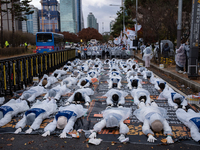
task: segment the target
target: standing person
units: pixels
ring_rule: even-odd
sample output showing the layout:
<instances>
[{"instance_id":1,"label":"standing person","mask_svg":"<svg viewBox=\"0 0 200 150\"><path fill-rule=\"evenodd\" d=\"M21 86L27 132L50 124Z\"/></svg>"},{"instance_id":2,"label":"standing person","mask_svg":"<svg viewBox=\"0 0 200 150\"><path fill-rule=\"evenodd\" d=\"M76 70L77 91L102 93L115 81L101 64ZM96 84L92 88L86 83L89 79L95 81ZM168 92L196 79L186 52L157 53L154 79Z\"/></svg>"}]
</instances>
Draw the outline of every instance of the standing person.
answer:
<instances>
[{"instance_id":1,"label":"standing person","mask_svg":"<svg viewBox=\"0 0 200 150\"><path fill-rule=\"evenodd\" d=\"M150 61L152 58L152 49L149 43L148 44L146 48L145 48L143 52L144 52L143 59L145 62L145 67L150 67Z\"/></svg>"},{"instance_id":2,"label":"standing person","mask_svg":"<svg viewBox=\"0 0 200 150\"><path fill-rule=\"evenodd\" d=\"M8 41L5 41L5 45L8 49L9 45Z\"/></svg>"},{"instance_id":3,"label":"standing person","mask_svg":"<svg viewBox=\"0 0 200 150\"><path fill-rule=\"evenodd\" d=\"M181 41L182 44L181 45L179 48L179 49L176 50L175 63L176 61L176 71L179 73L184 73L184 68L186 61L186 57L184 45L183 43L185 42Z\"/></svg>"},{"instance_id":4,"label":"standing person","mask_svg":"<svg viewBox=\"0 0 200 150\"><path fill-rule=\"evenodd\" d=\"M162 53L164 58L169 58L170 47L169 47L168 43L166 43L163 48Z\"/></svg>"},{"instance_id":5,"label":"standing person","mask_svg":"<svg viewBox=\"0 0 200 150\"><path fill-rule=\"evenodd\" d=\"M27 46L28 46L26 42L25 41L24 45L27 53Z\"/></svg>"}]
</instances>

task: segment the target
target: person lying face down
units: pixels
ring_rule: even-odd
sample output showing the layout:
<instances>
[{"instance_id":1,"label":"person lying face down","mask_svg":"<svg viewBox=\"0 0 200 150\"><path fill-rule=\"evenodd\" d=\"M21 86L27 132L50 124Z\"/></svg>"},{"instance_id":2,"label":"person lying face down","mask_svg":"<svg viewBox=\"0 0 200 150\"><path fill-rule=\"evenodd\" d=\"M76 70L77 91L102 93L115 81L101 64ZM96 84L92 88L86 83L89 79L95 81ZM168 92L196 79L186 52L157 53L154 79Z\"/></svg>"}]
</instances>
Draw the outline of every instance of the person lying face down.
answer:
<instances>
[{"instance_id":1,"label":"person lying face down","mask_svg":"<svg viewBox=\"0 0 200 150\"><path fill-rule=\"evenodd\" d=\"M68 72L72 72L73 71L73 67L71 63L68 63L64 65L62 69L63 70Z\"/></svg>"},{"instance_id":2,"label":"person lying face down","mask_svg":"<svg viewBox=\"0 0 200 150\"><path fill-rule=\"evenodd\" d=\"M137 77L139 76L132 76L129 78L127 78L127 82L128 82L127 86L129 89L133 89L134 87L134 89L141 88L142 88L142 80Z\"/></svg>"},{"instance_id":3,"label":"person lying face down","mask_svg":"<svg viewBox=\"0 0 200 150\"><path fill-rule=\"evenodd\" d=\"M20 99L27 100L30 102L34 101L36 97L37 97L45 93L47 93L47 90L42 86L36 86L32 87L28 90L23 92L21 96L20 95Z\"/></svg>"},{"instance_id":4,"label":"person lying face down","mask_svg":"<svg viewBox=\"0 0 200 150\"><path fill-rule=\"evenodd\" d=\"M18 129L13 133L18 134L20 132L22 132L22 130L26 125L30 125L30 128L24 132L28 134L29 134L34 130L39 129L41 124L43 120L49 117L49 116L57 111L57 107L56 102L54 99L47 99L43 101L42 102L38 100L37 101L31 108L32 109L27 110L24 115L22 119L16 124L15 128Z\"/></svg>"},{"instance_id":5,"label":"person lying face down","mask_svg":"<svg viewBox=\"0 0 200 150\"><path fill-rule=\"evenodd\" d=\"M44 74L43 78L41 79L38 85L41 86L45 87L46 88L50 87L50 86L58 81L58 79L56 77L52 76L49 77L48 75Z\"/></svg>"},{"instance_id":6,"label":"person lying face down","mask_svg":"<svg viewBox=\"0 0 200 150\"><path fill-rule=\"evenodd\" d=\"M65 105L68 105L74 101L78 103L81 103L79 102L84 101L86 106L90 106L89 105L91 101L90 97L88 97L94 94L94 91L90 88L85 88L83 89L79 89L74 92L73 95L70 96Z\"/></svg>"},{"instance_id":7,"label":"person lying face down","mask_svg":"<svg viewBox=\"0 0 200 150\"><path fill-rule=\"evenodd\" d=\"M0 109L0 127L5 125L11 121L12 117L13 117L19 113L23 112L29 109L29 102L25 100L17 99L18 100L12 99L10 100L6 103L1 106Z\"/></svg>"},{"instance_id":8,"label":"person lying face down","mask_svg":"<svg viewBox=\"0 0 200 150\"><path fill-rule=\"evenodd\" d=\"M80 79L77 85L78 86L81 88L87 88L92 84L91 77L87 76L89 77L84 77Z\"/></svg>"},{"instance_id":9,"label":"person lying face down","mask_svg":"<svg viewBox=\"0 0 200 150\"><path fill-rule=\"evenodd\" d=\"M81 66L77 66L77 69L81 71L87 72L89 69L89 67L87 63L83 63Z\"/></svg>"},{"instance_id":10,"label":"person lying face down","mask_svg":"<svg viewBox=\"0 0 200 150\"><path fill-rule=\"evenodd\" d=\"M125 98L128 94L127 92L115 89L111 89L104 95L102 95L107 97L106 101L107 105L108 106L110 107L115 106L119 107L122 106L124 103L125 105Z\"/></svg>"},{"instance_id":11,"label":"person lying face down","mask_svg":"<svg viewBox=\"0 0 200 150\"><path fill-rule=\"evenodd\" d=\"M65 85L68 89L69 88L76 85L78 81L77 77L72 77L72 75L70 75L70 76L64 79L61 83L61 85Z\"/></svg>"},{"instance_id":12,"label":"person lying face down","mask_svg":"<svg viewBox=\"0 0 200 150\"><path fill-rule=\"evenodd\" d=\"M93 133L89 136L90 140L92 139L96 139L97 133L98 132L100 132L104 127L109 128L113 128L117 127L119 128L120 136L118 138L120 142L125 142L129 141L129 138L126 138L125 136L129 131L129 129L127 125L122 122L129 117L131 112L131 110L130 108L120 107L122 108L118 108L112 107L114 108L108 108L104 111L103 112L103 119L99 122L94 125L92 132Z\"/></svg>"},{"instance_id":13,"label":"person lying face down","mask_svg":"<svg viewBox=\"0 0 200 150\"><path fill-rule=\"evenodd\" d=\"M114 74L112 75L111 75L109 80L108 81L108 88L113 88L118 87L116 88L121 89L122 84L121 83L121 78L123 78L119 75Z\"/></svg>"},{"instance_id":14,"label":"person lying face down","mask_svg":"<svg viewBox=\"0 0 200 150\"><path fill-rule=\"evenodd\" d=\"M49 136L51 131L52 133L56 128L62 130L62 133L58 136L61 138L67 138L67 133L73 131L73 127L77 119L81 117L85 114L87 110L83 108L83 106L79 104L72 104L68 105L70 106L60 107L58 112L55 116L53 122L49 123L44 129L44 134L41 135L44 137Z\"/></svg>"},{"instance_id":15,"label":"person lying face down","mask_svg":"<svg viewBox=\"0 0 200 150\"><path fill-rule=\"evenodd\" d=\"M140 108L136 110L135 110L133 114L142 122L143 122L142 130L144 134L148 136L147 142L155 142L155 140L157 140L154 136L154 132L160 132L163 130L164 135L167 135L167 139L166 137L167 143L174 143L172 139L172 130L168 123L166 119L167 117L167 112L164 108L158 107L156 103L153 100L149 106L146 106L144 102L142 102L144 101L140 102L138 106Z\"/></svg>"},{"instance_id":16,"label":"person lying face down","mask_svg":"<svg viewBox=\"0 0 200 150\"><path fill-rule=\"evenodd\" d=\"M176 111L176 115L179 120L186 126L190 129L190 132L192 139L200 144L200 113L198 112L193 111L192 109L188 109L187 113L184 109L180 108L178 108Z\"/></svg>"},{"instance_id":17,"label":"person lying face down","mask_svg":"<svg viewBox=\"0 0 200 150\"><path fill-rule=\"evenodd\" d=\"M87 77L94 78L98 78L99 74L96 70L90 70L91 71L88 71L87 75L89 76Z\"/></svg>"},{"instance_id":18,"label":"person lying face down","mask_svg":"<svg viewBox=\"0 0 200 150\"><path fill-rule=\"evenodd\" d=\"M46 95L45 95L43 99L50 98L50 99L53 98L57 101L59 101L61 96L64 95L68 94L68 92L69 94L71 90L66 87L66 85L62 85L61 87L61 85L57 85L57 86L49 90Z\"/></svg>"},{"instance_id":19,"label":"person lying face down","mask_svg":"<svg viewBox=\"0 0 200 150\"><path fill-rule=\"evenodd\" d=\"M58 69L56 69L52 74L51 76L53 76L57 78L58 80L61 76L66 75L67 75L67 71L62 70Z\"/></svg>"},{"instance_id":20,"label":"person lying face down","mask_svg":"<svg viewBox=\"0 0 200 150\"><path fill-rule=\"evenodd\" d=\"M142 88L136 88L138 89L134 89L131 91L131 95L134 99L134 102L137 106L141 101L141 97L143 97L145 105L146 104L147 105L151 103L150 95L149 91L146 90Z\"/></svg>"}]
</instances>

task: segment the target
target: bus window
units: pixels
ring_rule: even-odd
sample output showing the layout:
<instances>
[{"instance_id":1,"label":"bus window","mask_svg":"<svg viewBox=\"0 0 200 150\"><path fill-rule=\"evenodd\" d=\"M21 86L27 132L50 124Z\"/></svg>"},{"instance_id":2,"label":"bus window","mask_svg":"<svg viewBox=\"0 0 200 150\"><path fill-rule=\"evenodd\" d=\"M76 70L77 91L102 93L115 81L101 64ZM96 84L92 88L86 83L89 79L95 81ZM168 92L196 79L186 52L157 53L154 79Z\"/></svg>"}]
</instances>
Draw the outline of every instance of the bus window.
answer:
<instances>
[{"instance_id":1,"label":"bus window","mask_svg":"<svg viewBox=\"0 0 200 150\"><path fill-rule=\"evenodd\" d=\"M37 42L52 42L52 34L51 34L45 33L47 34L37 34Z\"/></svg>"}]
</instances>

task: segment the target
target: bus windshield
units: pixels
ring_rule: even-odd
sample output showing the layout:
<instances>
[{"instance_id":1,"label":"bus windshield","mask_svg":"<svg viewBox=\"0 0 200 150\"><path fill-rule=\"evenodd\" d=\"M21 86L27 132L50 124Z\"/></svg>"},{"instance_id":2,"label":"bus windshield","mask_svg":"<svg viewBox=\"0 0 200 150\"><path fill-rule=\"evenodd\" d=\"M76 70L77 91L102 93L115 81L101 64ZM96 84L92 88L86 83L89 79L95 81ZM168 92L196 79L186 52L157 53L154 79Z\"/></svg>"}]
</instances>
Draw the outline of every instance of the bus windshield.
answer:
<instances>
[{"instance_id":1,"label":"bus windshield","mask_svg":"<svg viewBox=\"0 0 200 150\"><path fill-rule=\"evenodd\" d=\"M52 34L48 33L39 33L41 34L37 34L37 42L52 42Z\"/></svg>"}]
</instances>

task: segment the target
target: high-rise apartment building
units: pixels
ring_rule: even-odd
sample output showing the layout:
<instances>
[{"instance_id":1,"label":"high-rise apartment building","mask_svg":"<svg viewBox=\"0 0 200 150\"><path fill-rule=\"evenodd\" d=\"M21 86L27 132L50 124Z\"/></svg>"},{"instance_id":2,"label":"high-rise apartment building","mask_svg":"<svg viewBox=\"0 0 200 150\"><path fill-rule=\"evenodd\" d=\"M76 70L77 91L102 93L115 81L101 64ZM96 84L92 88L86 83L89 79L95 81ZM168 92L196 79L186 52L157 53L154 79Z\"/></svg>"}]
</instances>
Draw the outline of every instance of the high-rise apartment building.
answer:
<instances>
[{"instance_id":1,"label":"high-rise apartment building","mask_svg":"<svg viewBox=\"0 0 200 150\"><path fill-rule=\"evenodd\" d=\"M39 31L42 32L59 32L60 30L60 14L57 8L58 4L57 0L41 0L42 6L42 10L39 10Z\"/></svg>"},{"instance_id":2,"label":"high-rise apartment building","mask_svg":"<svg viewBox=\"0 0 200 150\"><path fill-rule=\"evenodd\" d=\"M98 30L98 25L97 20L93 14L92 13L91 11L88 15L87 20L88 27L93 28Z\"/></svg>"},{"instance_id":3,"label":"high-rise apartment building","mask_svg":"<svg viewBox=\"0 0 200 150\"><path fill-rule=\"evenodd\" d=\"M82 10L82 0L60 0L60 8L61 26L61 32L67 31L68 32L76 33L82 30L84 27L83 15Z\"/></svg>"},{"instance_id":4,"label":"high-rise apartment building","mask_svg":"<svg viewBox=\"0 0 200 150\"><path fill-rule=\"evenodd\" d=\"M32 14L26 15L27 21L22 21L22 31L24 32L33 33L31 34L36 34L37 31L38 33L38 25L39 27L38 20L38 8L35 8L32 4L30 7L32 8L29 10L35 12Z\"/></svg>"}]
</instances>

